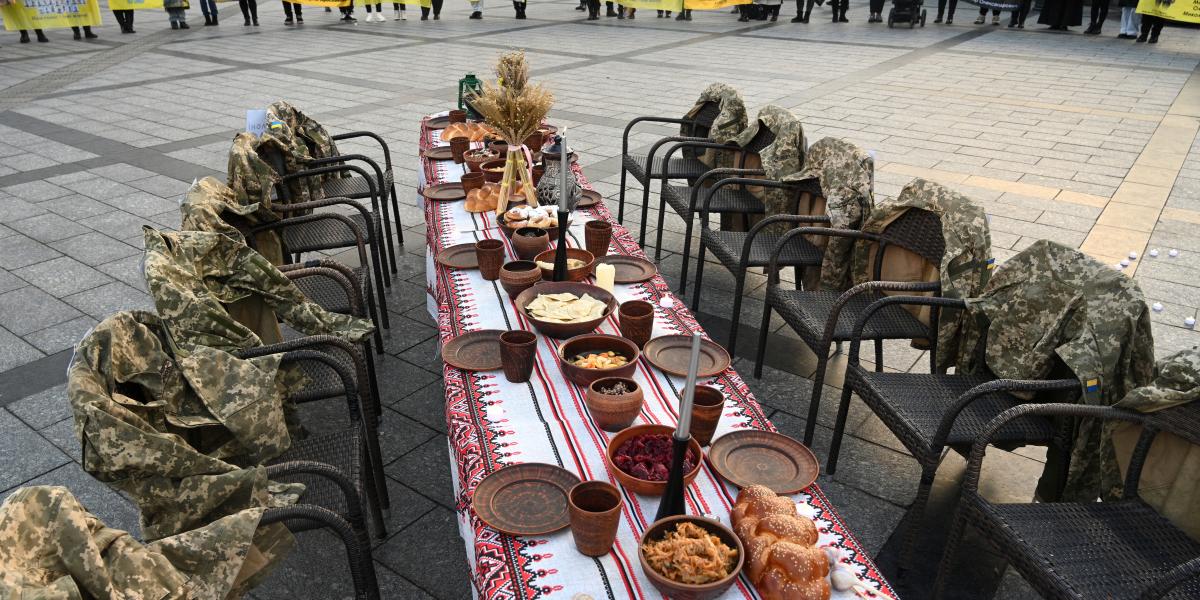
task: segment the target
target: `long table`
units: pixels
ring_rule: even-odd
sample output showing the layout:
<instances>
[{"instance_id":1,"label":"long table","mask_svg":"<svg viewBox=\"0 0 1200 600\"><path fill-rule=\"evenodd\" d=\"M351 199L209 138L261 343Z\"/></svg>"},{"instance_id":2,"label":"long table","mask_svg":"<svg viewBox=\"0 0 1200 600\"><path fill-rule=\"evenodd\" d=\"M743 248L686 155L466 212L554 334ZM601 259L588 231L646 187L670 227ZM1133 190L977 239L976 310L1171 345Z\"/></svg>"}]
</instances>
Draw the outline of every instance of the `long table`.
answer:
<instances>
[{"instance_id":1,"label":"long table","mask_svg":"<svg viewBox=\"0 0 1200 600\"><path fill-rule=\"evenodd\" d=\"M623 491L625 508L614 549L606 556L594 559L576 552L569 530L532 537L504 535L482 522L472 509L472 494L483 477L506 466L527 462L553 463L587 480L617 481L607 469L604 453L610 434L595 426L583 402L584 390L564 378L556 359L561 341L540 335L534 371L529 383L510 384L500 372L467 372L444 364L445 404L453 486L460 532L466 547L475 597L489 600L551 598L577 600L661 597L642 571L637 555L640 536L654 519L659 499ZM534 329L497 282L483 280L478 270L451 269L437 264L433 259L444 247L486 239L502 239L510 258L515 255L491 213L466 213L463 202L428 202L422 198L427 224L426 277L429 309L438 324L441 344L465 332L482 329ZM834 592L834 598L895 598L895 593L816 484L793 496L800 513L813 519L820 533L819 545L836 545L868 589L865 593ZM617 301L644 299L656 305L654 335L704 331L660 275L644 283L615 286ZM775 430L741 377L731 368L703 383L723 389L726 406L714 438L742 427ZM638 422L674 425L683 378L668 375L640 359L634 378L645 391L645 406ZM724 482L705 462L686 495L687 513L713 515L727 524L738 488ZM584 222L601 218L614 224L610 252L645 257L639 246L602 203L573 213L567 241L572 247L582 247ZM421 159L421 185L458 181L466 165ZM756 598L760 597L743 575L722 598ZM441 145L439 130L430 129L425 118L420 130L420 149ZM597 331L619 335L615 315L601 324ZM586 179L576 165L576 173L586 188Z\"/></svg>"}]
</instances>

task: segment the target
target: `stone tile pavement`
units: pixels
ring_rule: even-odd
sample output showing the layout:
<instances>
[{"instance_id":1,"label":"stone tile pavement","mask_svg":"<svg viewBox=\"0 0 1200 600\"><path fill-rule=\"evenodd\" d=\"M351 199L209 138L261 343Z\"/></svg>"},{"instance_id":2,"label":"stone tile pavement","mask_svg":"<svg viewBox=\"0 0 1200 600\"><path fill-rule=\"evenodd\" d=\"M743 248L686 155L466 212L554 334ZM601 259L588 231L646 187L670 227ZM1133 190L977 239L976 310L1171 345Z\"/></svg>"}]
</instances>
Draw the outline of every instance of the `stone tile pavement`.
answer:
<instances>
[{"instance_id":1,"label":"stone tile pavement","mask_svg":"<svg viewBox=\"0 0 1200 600\"><path fill-rule=\"evenodd\" d=\"M159 11L139 11L135 37L102 26L96 42L73 43L64 31L50 32L52 44L17 45L13 34L0 39L0 458L0 496L21 484L66 484L110 524L137 532L136 511L128 501L83 473L65 399L65 368L74 342L101 318L115 310L151 307L139 270L142 226L175 227L178 198L195 177L223 174L228 141L244 122L244 111L285 97L336 130L369 129L385 137L393 150L406 230L401 276L391 290L392 329L379 368L386 409L382 441L393 504L388 536L375 549L387 598L469 597L464 549L454 527L435 329L424 308L422 212L415 206L417 121L420 115L448 107L463 72L486 73L497 50L526 47L536 77L557 93L553 121L568 126L589 177L613 204L617 195L621 130L632 116L682 113L705 84L720 80L738 86L751 109L774 102L800 115L808 137L843 136L877 153L876 193L893 196L916 175L951 185L980 202L990 214L995 256L1002 260L1040 238L1054 238L1115 264L1133 250L1140 257L1125 269L1164 310L1152 315L1159 356L1200 342L1182 322L1200 309L1200 35L1194 30L1168 28L1157 47L1100 37L964 25L891 30L865 24L866 2L853 2L850 25L832 25L816 15L809 26L782 22L741 24L723 11L696 13L693 23L659 20L643 11L635 21L582 22L569 0L538 3L524 23L490 6L484 21L468 21L466 6L448 5L442 21L417 21L343 25L317 9L308 10L304 27L284 28L278 4L261 5L261 28L241 28L235 6L224 5L222 26L172 33ZM878 419L856 403L840 472L820 482L864 544L893 573L896 542L889 537L913 497L918 468ZM766 375L754 381L746 357L736 363L780 429L800 436L816 359L777 318ZM301 549L256 597L347 597L335 543L305 533ZM985 486L994 497L1027 500L1044 456L1031 449L990 457ZM980 546L980 560L962 575L963 597L1025 598L1035 594ZM707 269L701 319L716 337L727 329L733 279L718 266ZM754 273L748 278L741 357L747 356L758 325L766 279ZM675 214L666 214L661 270L674 282L679 272L684 224ZM962 461L955 454L945 460L931 512L947 522ZM819 422L816 452L826 451L844 355L834 359ZM923 597L945 531L931 523L926 565L904 589L909 597ZM921 369L926 357L903 344L888 344L885 368ZM635 133L630 146L642 148L670 130L650 127ZM636 226L642 194L635 189L628 209ZM352 144L345 150L378 155L370 145ZM650 222L657 220L657 195L651 194Z\"/></svg>"}]
</instances>

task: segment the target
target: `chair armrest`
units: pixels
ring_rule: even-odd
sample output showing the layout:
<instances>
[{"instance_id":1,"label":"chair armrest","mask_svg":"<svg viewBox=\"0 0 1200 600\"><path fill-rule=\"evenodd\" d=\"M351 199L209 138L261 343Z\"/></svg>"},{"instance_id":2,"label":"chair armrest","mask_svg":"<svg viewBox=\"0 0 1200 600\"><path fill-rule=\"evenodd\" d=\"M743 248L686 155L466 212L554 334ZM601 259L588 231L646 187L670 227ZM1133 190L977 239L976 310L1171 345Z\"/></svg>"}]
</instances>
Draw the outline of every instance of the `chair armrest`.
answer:
<instances>
[{"instance_id":1,"label":"chair armrest","mask_svg":"<svg viewBox=\"0 0 1200 600\"><path fill-rule=\"evenodd\" d=\"M635 124L643 122L685 124L688 120L681 118L659 117L650 116L636 117L626 125L622 134L622 156L628 155L628 137Z\"/></svg>"},{"instance_id":2,"label":"chair armrest","mask_svg":"<svg viewBox=\"0 0 1200 600\"><path fill-rule=\"evenodd\" d=\"M660 148L666 144L684 142L707 143L713 143L708 138L704 138L681 136L671 136L660 139L653 144L646 156L647 160L646 166L647 180L649 180L650 176L653 172L654 157ZM670 153L668 150L668 157Z\"/></svg>"},{"instance_id":3,"label":"chair armrest","mask_svg":"<svg viewBox=\"0 0 1200 600\"><path fill-rule=\"evenodd\" d=\"M702 212L707 212L712 198L719 188L731 185L751 185L761 187L780 189L788 189L794 187L792 184L768 179L760 179L744 177L731 177L719 181L708 188L702 204L699 209Z\"/></svg>"},{"instance_id":4,"label":"chair armrest","mask_svg":"<svg viewBox=\"0 0 1200 600\"><path fill-rule=\"evenodd\" d=\"M257 233L281 229L285 229L289 226L322 220L338 220L348 227L355 236L356 244L361 248L365 241L365 235L355 222L345 215L334 213L323 213L319 214L311 214L285 218L280 220L251 228L248 232L247 239Z\"/></svg>"},{"instance_id":5,"label":"chair armrest","mask_svg":"<svg viewBox=\"0 0 1200 600\"><path fill-rule=\"evenodd\" d=\"M294 505L280 508L269 508L264 511L259 523L259 527L279 523L301 521L331 530L340 539L346 550L350 573L355 582L355 587L368 587L366 582L358 581L363 575L357 573L359 566L366 560L365 551L353 526L335 512L317 505ZM359 527L365 526L360 517ZM350 510L359 510L358 505Z\"/></svg>"},{"instance_id":6,"label":"chair armrest","mask_svg":"<svg viewBox=\"0 0 1200 600\"><path fill-rule=\"evenodd\" d=\"M332 136L331 139L335 141L363 137L368 137L378 142L382 149L385 160L385 166L390 170L392 166L389 147L382 137L374 133L366 131L355 131Z\"/></svg>"},{"instance_id":7,"label":"chair armrest","mask_svg":"<svg viewBox=\"0 0 1200 600\"><path fill-rule=\"evenodd\" d=\"M940 424L931 441L934 449L940 451L949 435L957 416L973 402L990 393L1003 392L1025 392L1060 391L1078 389L1079 384L1078 380L1070 379L1046 380L1026 380L998 379L981 384L972 388L960 396L955 403L942 417Z\"/></svg>"},{"instance_id":8,"label":"chair armrest","mask_svg":"<svg viewBox=\"0 0 1200 600\"><path fill-rule=\"evenodd\" d=\"M1151 586L1141 594L1140 600L1156 600L1165 596L1176 586L1200 575L1200 557L1196 557L1176 566L1153 582Z\"/></svg>"},{"instance_id":9,"label":"chair armrest","mask_svg":"<svg viewBox=\"0 0 1200 600\"><path fill-rule=\"evenodd\" d=\"M317 176L318 175L335 173L349 171L360 175L366 180L369 190L373 209L378 210L378 203L379 197L375 182L365 170L358 166L346 164L327 166L320 167L313 169L308 169L294 173L283 175L280 182L284 183L291 180Z\"/></svg>"},{"instance_id":10,"label":"chair armrest","mask_svg":"<svg viewBox=\"0 0 1200 600\"><path fill-rule=\"evenodd\" d=\"M861 231L848 229L840 229L828 227L802 227L789 231L777 242L775 247L772 251L768 274L768 284L779 284L777 258L791 238L798 235L817 235L829 237L842 237L872 241L879 241L879 236Z\"/></svg>"},{"instance_id":11,"label":"chair armrest","mask_svg":"<svg viewBox=\"0 0 1200 600\"><path fill-rule=\"evenodd\" d=\"M748 256L751 250L754 240L761 231L767 226L776 223L786 222L807 223L826 223L830 222L829 216L819 215L802 215L780 214L778 215L773 215L763 219L750 228L744 243L741 256Z\"/></svg>"},{"instance_id":12,"label":"chair armrest","mask_svg":"<svg viewBox=\"0 0 1200 600\"><path fill-rule=\"evenodd\" d=\"M341 287L349 300L352 315L360 317L364 316L362 299L358 289L347 275L334 268L324 265L319 261L309 261L301 265L284 265L289 268L279 268L289 279L293 281L310 277L323 277L334 281Z\"/></svg>"},{"instance_id":13,"label":"chair armrest","mask_svg":"<svg viewBox=\"0 0 1200 600\"><path fill-rule=\"evenodd\" d=\"M709 170L700 176L695 182L691 189L691 196L689 199L689 206L695 210L699 196L699 192L707 181L716 177L729 175L734 176L760 176L765 175L765 171L758 169L746 169L726 168L722 167Z\"/></svg>"},{"instance_id":14,"label":"chair armrest","mask_svg":"<svg viewBox=\"0 0 1200 600\"><path fill-rule=\"evenodd\" d=\"M346 161L355 160L367 163L375 172L379 185L382 187L385 181L384 176L384 172L376 162L367 156L359 154L349 154L332 157L305 160L306 166L317 167L331 165L339 165Z\"/></svg>"},{"instance_id":15,"label":"chair armrest","mask_svg":"<svg viewBox=\"0 0 1200 600\"><path fill-rule=\"evenodd\" d=\"M346 500L348 515L351 521L359 522L362 518L361 508L362 504L355 483L349 480L345 474L335 467L326 463L316 461L298 460L272 464L265 467L268 478L275 479L292 475L302 474L319 476L332 482L341 490Z\"/></svg>"}]
</instances>

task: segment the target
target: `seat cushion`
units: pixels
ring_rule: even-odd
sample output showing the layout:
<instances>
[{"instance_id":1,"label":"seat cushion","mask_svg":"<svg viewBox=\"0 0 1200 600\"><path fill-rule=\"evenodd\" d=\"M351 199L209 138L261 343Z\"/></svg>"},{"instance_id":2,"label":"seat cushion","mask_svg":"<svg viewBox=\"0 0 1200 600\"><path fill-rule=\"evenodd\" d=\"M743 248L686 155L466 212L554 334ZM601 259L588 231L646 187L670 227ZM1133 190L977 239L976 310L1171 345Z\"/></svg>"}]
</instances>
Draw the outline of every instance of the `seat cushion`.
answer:
<instances>
[{"instance_id":1,"label":"seat cushion","mask_svg":"<svg viewBox=\"0 0 1200 600\"><path fill-rule=\"evenodd\" d=\"M739 267L748 233L706 229L701 232L701 238L706 247L731 271L735 270ZM780 253L777 264L784 266L820 266L823 252L802 236L797 235L790 240ZM777 234L760 233L754 238L749 254L748 266L757 267L769 265L770 256L782 236Z\"/></svg>"},{"instance_id":2,"label":"seat cushion","mask_svg":"<svg viewBox=\"0 0 1200 600\"><path fill-rule=\"evenodd\" d=\"M818 348L826 323L840 292L786 290L777 285L768 287L767 301L779 312L781 316L815 351L824 351ZM890 305L876 312L863 330L863 339L909 339L929 337L929 329L900 305ZM849 341L855 322L871 303L882 298L881 294L868 292L856 295L842 307L834 330L833 341Z\"/></svg>"},{"instance_id":3,"label":"seat cushion","mask_svg":"<svg viewBox=\"0 0 1200 600\"><path fill-rule=\"evenodd\" d=\"M357 244L354 232L340 219L321 219L314 221L286 226L283 231L283 239L288 251L292 253L301 253L329 249L353 247ZM368 242L375 232L374 226L367 226L365 217L360 213L346 214L358 227L364 238ZM372 221L376 220L372 214Z\"/></svg>"},{"instance_id":4,"label":"seat cushion","mask_svg":"<svg viewBox=\"0 0 1200 600\"><path fill-rule=\"evenodd\" d=\"M647 177L647 157L640 155L628 155L623 157L624 168L637 179L644 182L648 179L670 179L693 178L698 177L712 168L699 160L692 158L683 158L675 156L668 162L664 177L664 161L661 155L655 155L654 166Z\"/></svg>"},{"instance_id":5,"label":"seat cushion","mask_svg":"<svg viewBox=\"0 0 1200 600\"><path fill-rule=\"evenodd\" d=\"M1060 597L1087 599L1135 599L1150 583L1175 566L1200 555L1200 546L1145 503L1137 499L1129 501L1070 503L1007 504L984 504L981 509L991 519L985 519L986 533L1009 554L1020 557L1012 563L1019 570L1032 570L1046 573ZM1181 584L1165 597L1171 599L1200 598L1200 579L1194 578Z\"/></svg>"},{"instance_id":6,"label":"seat cushion","mask_svg":"<svg viewBox=\"0 0 1200 600\"><path fill-rule=\"evenodd\" d=\"M727 213L760 214L765 213L765 207L761 201L745 190L734 186L724 186L719 188L709 201L708 207L710 213ZM692 186L683 186L667 185L664 200L684 219L691 219L691 202ZM697 200L697 208L703 202L707 191L702 189L699 193Z\"/></svg>"},{"instance_id":7,"label":"seat cushion","mask_svg":"<svg viewBox=\"0 0 1200 600\"><path fill-rule=\"evenodd\" d=\"M318 275L298 278L293 281L305 296L328 311L343 314L352 314L351 300L340 283L332 278ZM362 288L359 293L365 298L366 296L365 283L369 275L360 267L353 270Z\"/></svg>"},{"instance_id":8,"label":"seat cushion","mask_svg":"<svg viewBox=\"0 0 1200 600\"><path fill-rule=\"evenodd\" d=\"M325 197L342 197L354 199L369 198L371 194L367 179L359 176L326 180L322 187ZM376 181L376 191L381 197L387 194L381 188ZM385 185L390 187L391 182L387 172L385 172Z\"/></svg>"}]
</instances>

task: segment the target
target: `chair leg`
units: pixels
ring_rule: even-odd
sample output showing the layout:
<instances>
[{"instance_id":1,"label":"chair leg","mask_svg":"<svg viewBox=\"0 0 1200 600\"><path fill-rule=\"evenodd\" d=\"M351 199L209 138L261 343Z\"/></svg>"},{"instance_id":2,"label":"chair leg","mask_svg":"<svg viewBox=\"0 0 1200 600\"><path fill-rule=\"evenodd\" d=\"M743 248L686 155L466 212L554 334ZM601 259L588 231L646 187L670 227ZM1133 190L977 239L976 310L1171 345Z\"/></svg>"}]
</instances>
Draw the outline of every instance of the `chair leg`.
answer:
<instances>
[{"instance_id":1,"label":"chair leg","mask_svg":"<svg viewBox=\"0 0 1200 600\"><path fill-rule=\"evenodd\" d=\"M875 354L875 368L876 372L883 372L883 340L881 339L874 340Z\"/></svg>"},{"instance_id":2,"label":"chair leg","mask_svg":"<svg viewBox=\"0 0 1200 600\"><path fill-rule=\"evenodd\" d=\"M393 180L390 191L393 210L393 214L395 214L395 225L396 233L401 250L403 254L403 224L400 218L398 198L395 184ZM395 263L393 265L393 272L397 272Z\"/></svg>"},{"instance_id":3,"label":"chair leg","mask_svg":"<svg viewBox=\"0 0 1200 600\"><path fill-rule=\"evenodd\" d=\"M957 551L966 528L966 510L961 503L966 500L960 497L960 503L954 519L938 569L934 587L934 600L939 600L944 597L944 591L947 580L958 556Z\"/></svg>"},{"instance_id":4,"label":"chair leg","mask_svg":"<svg viewBox=\"0 0 1200 600\"><path fill-rule=\"evenodd\" d=\"M618 204L618 214L617 218L619 223L623 224L623 219L625 207L626 186L627 178L627 171L623 165L620 176Z\"/></svg>"},{"instance_id":5,"label":"chair leg","mask_svg":"<svg viewBox=\"0 0 1200 600\"><path fill-rule=\"evenodd\" d=\"M921 479L916 497L910 509L911 518L905 526L904 539L900 559L900 570L903 572L911 570L913 556L920 528L924 521L924 513L938 466L936 462L932 464L923 465Z\"/></svg>"},{"instance_id":6,"label":"chair leg","mask_svg":"<svg viewBox=\"0 0 1200 600\"><path fill-rule=\"evenodd\" d=\"M364 275L367 275L368 295L373 288L378 301L379 311L384 329L390 329L390 322L388 306L386 296L378 282L381 278L380 267L377 261L369 261L367 255L366 251L363 245L358 245L358 250L360 263L367 269L366 265L370 264L373 271L373 277L371 271L364 271Z\"/></svg>"},{"instance_id":7,"label":"chair leg","mask_svg":"<svg viewBox=\"0 0 1200 600\"><path fill-rule=\"evenodd\" d=\"M762 377L762 370L769 330L771 315L771 306L769 300L769 287L768 289L768 299L765 303L760 330L755 362L754 377L757 379Z\"/></svg>"},{"instance_id":8,"label":"chair leg","mask_svg":"<svg viewBox=\"0 0 1200 600\"><path fill-rule=\"evenodd\" d=\"M382 334L382 323L378 313L378 309L376 305L375 298L372 294L368 284L365 295L369 317L376 326L373 336L377 354L383 354L384 350Z\"/></svg>"},{"instance_id":9,"label":"chair leg","mask_svg":"<svg viewBox=\"0 0 1200 600\"><path fill-rule=\"evenodd\" d=\"M682 297L686 292L687 273L688 275L692 237L694 230L694 213L690 212L685 218L685 233L680 280L680 285L677 293Z\"/></svg>"},{"instance_id":10,"label":"chair leg","mask_svg":"<svg viewBox=\"0 0 1200 600\"><path fill-rule=\"evenodd\" d=\"M661 262L661 256L663 232L665 225L665 212L667 208L665 200L665 192L667 185L667 180L664 179L660 188L659 205L655 249L655 264Z\"/></svg>"},{"instance_id":11,"label":"chair leg","mask_svg":"<svg viewBox=\"0 0 1200 600\"><path fill-rule=\"evenodd\" d=\"M736 354L736 346L737 336L740 325L740 313L743 300L743 296L745 284L745 276L747 267L745 264L747 257L742 257L739 272L735 273L735 288L731 318L731 322L727 350L731 356Z\"/></svg>"},{"instance_id":12,"label":"chair leg","mask_svg":"<svg viewBox=\"0 0 1200 600\"><path fill-rule=\"evenodd\" d=\"M643 186L643 197L641 215L641 221L639 225L639 244L644 250L647 230L649 195L649 187L653 179L648 176Z\"/></svg>"},{"instance_id":13,"label":"chair leg","mask_svg":"<svg viewBox=\"0 0 1200 600\"><path fill-rule=\"evenodd\" d=\"M696 269L696 279L694 285L693 296L691 304L691 311L696 314L699 310L705 260L706 247L702 239L698 249L698 261Z\"/></svg>"},{"instance_id":14,"label":"chair leg","mask_svg":"<svg viewBox=\"0 0 1200 600\"><path fill-rule=\"evenodd\" d=\"M839 455L850 403L852 391L849 379L843 385L840 403L827 460L826 473L830 475L835 474Z\"/></svg>"},{"instance_id":15,"label":"chair leg","mask_svg":"<svg viewBox=\"0 0 1200 600\"><path fill-rule=\"evenodd\" d=\"M381 234L385 240L386 244L386 253L388 260L390 269L390 273L394 274L398 272L392 230L391 220L388 212L387 199L383 198L381 204L381 209L380 213L382 218L381 229Z\"/></svg>"},{"instance_id":16,"label":"chair leg","mask_svg":"<svg viewBox=\"0 0 1200 600\"><path fill-rule=\"evenodd\" d=\"M370 240L375 260L379 261L380 269L383 279L385 287L391 288L391 279L390 272L387 266L387 252L386 243L380 243L385 236L383 232L383 227L380 221L377 220L372 235L374 239Z\"/></svg>"},{"instance_id":17,"label":"chair leg","mask_svg":"<svg viewBox=\"0 0 1200 600\"><path fill-rule=\"evenodd\" d=\"M813 387L803 441L805 445L811 447L819 412L819 408L823 393L823 384L828 363L828 357L831 340L823 338L821 344L817 350L818 361L816 371L813 378Z\"/></svg>"}]
</instances>

